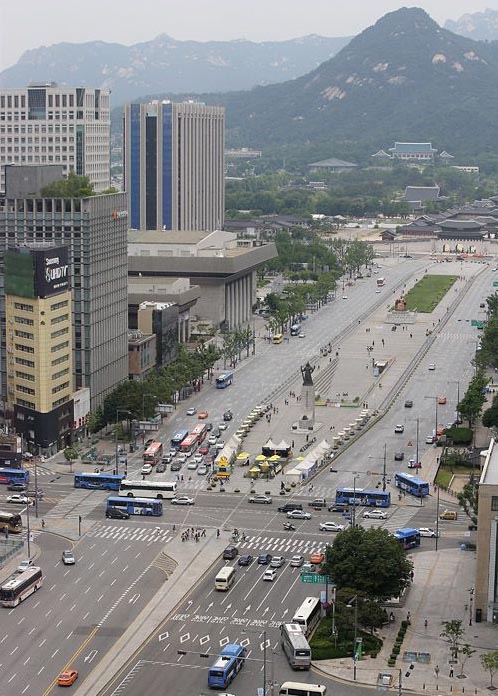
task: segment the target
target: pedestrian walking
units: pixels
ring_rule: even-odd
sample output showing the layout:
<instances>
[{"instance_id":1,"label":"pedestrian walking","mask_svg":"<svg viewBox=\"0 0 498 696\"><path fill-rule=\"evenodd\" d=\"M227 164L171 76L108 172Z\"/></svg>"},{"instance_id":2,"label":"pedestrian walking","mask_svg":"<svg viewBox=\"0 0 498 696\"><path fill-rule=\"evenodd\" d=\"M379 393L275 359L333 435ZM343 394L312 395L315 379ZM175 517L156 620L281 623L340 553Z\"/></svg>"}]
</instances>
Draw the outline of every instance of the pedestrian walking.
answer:
<instances>
[{"instance_id":1,"label":"pedestrian walking","mask_svg":"<svg viewBox=\"0 0 498 696\"><path fill-rule=\"evenodd\" d=\"M411 625L411 615L409 611L407 614L406 621L408 625Z\"/></svg>"},{"instance_id":2,"label":"pedestrian walking","mask_svg":"<svg viewBox=\"0 0 498 696\"><path fill-rule=\"evenodd\" d=\"M217 529L217 538L221 537L220 536L220 531L221 530Z\"/></svg>"},{"instance_id":3,"label":"pedestrian walking","mask_svg":"<svg viewBox=\"0 0 498 696\"><path fill-rule=\"evenodd\" d=\"M435 674L436 678L437 679L438 679L439 671L439 667L437 664L434 669Z\"/></svg>"},{"instance_id":4,"label":"pedestrian walking","mask_svg":"<svg viewBox=\"0 0 498 696\"><path fill-rule=\"evenodd\" d=\"M449 678L453 678L454 676L454 671L453 666L450 666L449 673Z\"/></svg>"}]
</instances>

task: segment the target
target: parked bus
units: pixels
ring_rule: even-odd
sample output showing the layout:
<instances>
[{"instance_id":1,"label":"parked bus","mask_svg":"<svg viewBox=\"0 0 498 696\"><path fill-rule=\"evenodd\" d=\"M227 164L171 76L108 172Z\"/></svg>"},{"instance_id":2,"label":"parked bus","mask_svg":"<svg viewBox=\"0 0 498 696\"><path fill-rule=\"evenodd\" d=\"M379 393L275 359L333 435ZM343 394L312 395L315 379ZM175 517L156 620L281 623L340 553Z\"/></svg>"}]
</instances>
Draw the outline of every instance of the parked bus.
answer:
<instances>
[{"instance_id":1,"label":"parked bus","mask_svg":"<svg viewBox=\"0 0 498 696\"><path fill-rule=\"evenodd\" d=\"M10 576L0 587L0 602L3 607L15 607L23 601L30 595L38 590L43 585L43 578L41 569L36 566L29 568L21 573L16 573Z\"/></svg>"},{"instance_id":2,"label":"parked bus","mask_svg":"<svg viewBox=\"0 0 498 696\"><path fill-rule=\"evenodd\" d=\"M385 278L381 277L377 279L377 287L381 287L385 286Z\"/></svg>"},{"instance_id":3,"label":"parked bus","mask_svg":"<svg viewBox=\"0 0 498 696\"><path fill-rule=\"evenodd\" d=\"M143 455L143 464L150 464L152 467L158 464L162 457L163 451L163 447L162 442L153 441L146 450Z\"/></svg>"},{"instance_id":4,"label":"parked bus","mask_svg":"<svg viewBox=\"0 0 498 696\"><path fill-rule=\"evenodd\" d=\"M115 497L112 496L106 499L106 510L113 508L117 508L131 515L162 516L163 510L162 500L151 500L147 498Z\"/></svg>"},{"instance_id":5,"label":"parked bus","mask_svg":"<svg viewBox=\"0 0 498 696\"><path fill-rule=\"evenodd\" d=\"M74 487L77 488L107 490L113 490L118 491L122 480L124 476L105 473L99 473L81 472L74 475Z\"/></svg>"},{"instance_id":6,"label":"parked bus","mask_svg":"<svg viewBox=\"0 0 498 696\"><path fill-rule=\"evenodd\" d=\"M327 690L325 685L315 684L311 684L287 681L282 684L279 691L279 696L325 696Z\"/></svg>"},{"instance_id":7,"label":"parked bus","mask_svg":"<svg viewBox=\"0 0 498 696\"><path fill-rule=\"evenodd\" d=\"M293 324L290 329L291 336L297 336L300 334L301 330L301 325L298 323L294 324Z\"/></svg>"},{"instance_id":8,"label":"parked bus","mask_svg":"<svg viewBox=\"0 0 498 696\"><path fill-rule=\"evenodd\" d=\"M281 642L282 648L288 659L290 666L294 669L298 669L309 670L311 665L311 648L302 630L300 625L291 623L281 625Z\"/></svg>"},{"instance_id":9,"label":"parked bus","mask_svg":"<svg viewBox=\"0 0 498 696\"><path fill-rule=\"evenodd\" d=\"M283 337L284 336L280 333L276 333L278 334L274 334L272 338L272 342L275 344L278 344L282 343Z\"/></svg>"},{"instance_id":10,"label":"parked bus","mask_svg":"<svg viewBox=\"0 0 498 696\"><path fill-rule=\"evenodd\" d=\"M408 473L399 472L395 474L395 486L414 496L422 498L430 494L430 489L429 483L424 481L416 476Z\"/></svg>"},{"instance_id":11,"label":"parked bus","mask_svg":"<svg viewBox=\"0 0 498 696\"><path fill-rule=\"evenodd\" d=\"M201 444L204 440L207 434L207 425L204 423L199 423L194 428L193 427L192 434L196 435L198 444Z\"/></svg>"},{"instance_id":12,"label":"parked bus","mask_svg":"<svg viewBox=\"0 0 498 696\"><path fill-rule=\"evenodd\" d=\"M225 388L231 385L233 381L233 372L226 372L216 377L216 388L221 389Z\"/></svg>"},{"instance_id":13,"label":"parked bus","mask_svg":"<svg viewBox=\"0 0 498 696\"><path fill-rule=\"evenodd\" d=\"M0 484L23 483L27 484L29 481L29 471L25 469L21 469L0 467Z\"/></svg>"},{"instance_id":14,"label":"parked bus","mask_svg":"<svg viewBox=\"0 0 498 696\"><path fill-rule=\"evenodd\" d=\"M175 497L177 493L177 481L172 482L148 480L136 480L122 479L119 489L119 496L146 498L165 499L171 499Z\"/></svg>"},{"instance_id":15,"label":"parked bus","mask_svg":"<svg viewBox=\"0 0 498 696\"><path fill-rule=\"evenodd\" d=\"M221 591L228 591L233 584L235 580L235 567L231 566L223 566L218 573L215 578L215 589Z\"/></svg>"},{"instance_id":16,"label":"parked bus","mask_svg":"<svg viewBox=\"0 0 498 696\"><path fill-rule=\"evenodd\" d=\"M188 430L180 430L172 437L171 442L171 447L177 449L178 451L179 446L188 435Z\"/></svg>"},{"instance_id":17,"label":"parked bus","mask_svg":"<svg viewBox=\"0 0 498 696\"><path fill-rule=\"evenodd\" d=\"M292 623L300 626L305 636L308 637L312 632L320 620L321 614L321 604L319 598L313 597L307 597L295 613L292 619Z\"/></svg>"},{"instance_id":18,"label":"parked bus","mask_svg":"<svg viewBox=\"0 0 498 696\"><path fill-rule=\"evenodd\" d=\"M208 686L211 688L225 689L233 680L244 664L246 651L242 645L229 643L222 648L221 654L216 660L208 672Z\"/></svg>"},{"instance_id":19,"label":"parked bus","mask_svg":"<svg viewBox=\"0 0 498 696\"><path fill-rule=\"evenodd\" d=\"M182 442L179 446L179 451L183 453L188 453L188 452L192 453L196 449L198 442L198 438L194 433L190 433Z\"/></svg>"},{"instance_id":20,"label":"parked bus","mask_svg":"<svg viewBox=\"0 0 498 696\"><path fill-rule=\"evenodd\" d=\"M413 548L420 546L420 541L421 537L419 529L409 528L403 528L394 532L394 535L399 542L405 550Z\"/></svg>"},{"instance_id":21,"label":"parked bus","mask_svg":"<svg viewBox=\"0 0 498 696\"><path fill-rule=\"evenodd\" d=\"M389 491L368 490L366 489L345 487L336 489L336 503L345 503L358 506L359 505L374 507L381 507L385 508L390 506L391 502L391 495Z\"/></svg>"},{"instance_id":22,"label":"parked bus","mask_svg":"<svg viewBox=\"0 0 498 696\"><path fill-rule=\"evenodd\" d=\"M12 533L20 533L22 530L22 519L20 514L8 512L0 511L0 531Z\"/></svg>"}]
</instances>

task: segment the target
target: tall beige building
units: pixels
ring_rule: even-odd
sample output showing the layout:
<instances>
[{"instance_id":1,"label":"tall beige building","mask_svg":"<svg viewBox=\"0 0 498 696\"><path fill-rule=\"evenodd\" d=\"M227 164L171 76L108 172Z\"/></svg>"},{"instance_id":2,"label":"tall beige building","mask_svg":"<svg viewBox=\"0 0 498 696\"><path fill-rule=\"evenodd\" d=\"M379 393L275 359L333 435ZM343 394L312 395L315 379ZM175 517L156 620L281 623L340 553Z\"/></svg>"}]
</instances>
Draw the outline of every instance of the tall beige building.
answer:
<instances>
[{"instance_id":1,"label":"tall beige building","mask_svg":"<svg viewBox=\"0 0 498 696\"><path fill-rule=\"evenodd\" d=\"M168 230L211 231L223 228L225 200L224 167L225 112L223 107L211 106L194 102L176 103L155 101L151 103L126 105L124 115L124 188L128 192L130 228L140 230Z\"/></svg>"},{"instance_id":2,"label":"tall beige building","mask_svg":"<svg viewBox=\"0 0 498 696\"><path fill-rule=\"evenodd\" d=\"M492 439L487 451L479 482L478 524L477 539L477 557L475 587L475 618L478 622L482 620L487 622L498 623L498 447L494 439Z\"/></svg>"},{"instance_id":3,"label":"tall beige building","mask_svg":"<svg viewBox=\"0 0 498 696\"><path fill-rule=\"evenodd\" d=\"M33 165L62 164L66 175L72 169L77 175L87 176L94 185L96 193L110 188L110 94L108 90L68 87L59 87L54 83L41 84L35 83L25 88L0 90L0 191L5 191L4 164L28 164Z\"/></svg>"}]
</instances>

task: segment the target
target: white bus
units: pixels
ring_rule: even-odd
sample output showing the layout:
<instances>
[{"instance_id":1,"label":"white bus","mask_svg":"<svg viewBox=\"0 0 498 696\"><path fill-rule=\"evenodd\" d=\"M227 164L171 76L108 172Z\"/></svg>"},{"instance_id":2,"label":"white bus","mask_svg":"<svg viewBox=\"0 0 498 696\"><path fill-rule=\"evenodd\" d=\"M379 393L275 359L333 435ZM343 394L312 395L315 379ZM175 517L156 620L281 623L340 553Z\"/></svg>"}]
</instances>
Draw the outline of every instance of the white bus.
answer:
<instances>
[{"instance_id":1,"label":"white bus","mask_svg":"<svg viewBox=\"0 0 498 696\"><path fill-rule=\"evenodd\" d=\"M279 696L324 696L327 690L325 685L315 684L310 684L298 682L287 681L282 684L279 691Z\"/></svg>"},{"instance_id":2,"label":"white bus","mask_svg":"<svg viewBox=\"0 0 498 696\"><path fill-rule=\"evenodd\" d=\"M228 591L233 584L235 580L235 567L231 566L223 566L220 570L216 576L215 581L215 589L221 591Z\"/></svg>"},{"instance_id":3,"label":"white bus","mask_svg":"<svg viewBox=\"0 0 498 696\"><path fill-rule=\"evenodd\" d=\"M119 496L124 496L138 498L146 498L171 499L175 497L177 493L177 482L169 482L149 480L146 481L142 480L137 481L124 479L120 482Z\"/></svg>"},{"instance_id":4,"label":"white bus","mask_svg":"<svg viewBox=\"0 0 498 696\"><path fill-rule=\"evenodd\" d=\"M298 669L309 670L311 665L311 648L306 638L303 633L300 624L281 624L281 643L283 650L286 655L290 665L294 669Z\"/></svg>"},{"instance_id":5,"label":"white bus","mask_svg":"<svg viewBox=\"0 0 498 696\"><path fill-rule=\"evenodd\" d=\"M292 619L292 624L299 624L305 636L308 637L312 632L320 620L321 614L321 604L319 598L313 597L307 597L295 613Z\"/></svg>"},{"instance_id":6,"label":"white bus","mask_svg":"<svg viewBox=\"0 0 498 696\"><path fill-rule=\"evenodd\" d=\"M42 570L38 567L34 566L20 573L16 573L8 578L5 583L0 586L0 602L3 607L15 607L23 601L30 595L38 590L42 585L43 581Z\"/></svg>"}]
</instances>

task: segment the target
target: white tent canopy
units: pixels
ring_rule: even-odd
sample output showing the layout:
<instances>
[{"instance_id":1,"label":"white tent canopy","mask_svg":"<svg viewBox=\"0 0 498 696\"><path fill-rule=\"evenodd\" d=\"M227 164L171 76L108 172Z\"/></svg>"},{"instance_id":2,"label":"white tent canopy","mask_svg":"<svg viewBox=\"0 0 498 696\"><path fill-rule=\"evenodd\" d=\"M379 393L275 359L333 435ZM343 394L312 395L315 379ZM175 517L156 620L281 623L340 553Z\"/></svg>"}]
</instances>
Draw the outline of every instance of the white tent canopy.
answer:
<instances>
[{"instance_id":1,"label":"white tent canopy","mask_svg":"<svg viewBox=\"0 0 498 696\"><path fill-rule=\"evenodd\" d=\"M263 449L275 450L277 447L275 443L270 439L263 445Z\"/></svg>"}]
</instances>

